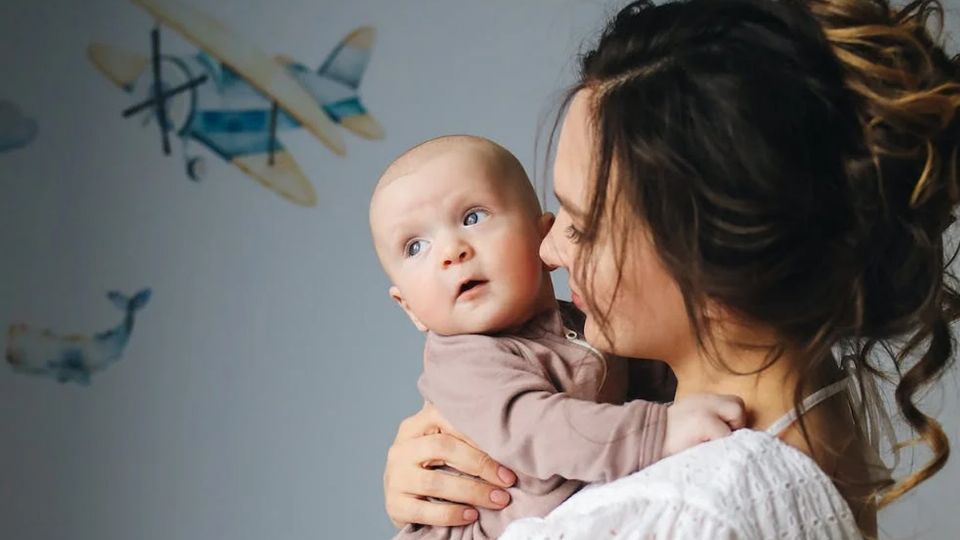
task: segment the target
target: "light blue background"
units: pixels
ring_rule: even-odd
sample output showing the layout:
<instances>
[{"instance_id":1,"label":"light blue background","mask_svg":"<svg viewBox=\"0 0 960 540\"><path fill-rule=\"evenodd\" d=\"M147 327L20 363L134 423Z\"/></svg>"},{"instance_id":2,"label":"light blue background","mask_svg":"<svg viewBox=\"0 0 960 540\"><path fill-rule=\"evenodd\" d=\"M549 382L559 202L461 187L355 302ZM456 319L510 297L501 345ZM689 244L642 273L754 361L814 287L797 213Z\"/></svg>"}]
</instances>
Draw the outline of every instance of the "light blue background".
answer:
<instances>
[{"instance_id":1,"label":"light blue background","mask_svg":"<svg viewBox=\"0 0 960 540\"><path fill-rule=\"evenodd\" d=\"M103 296L107 290L152 287L155 294L140 316L125 359L84 388L16 375L0 365L0 538L5 540L348 539L387 538L392 531L382 503L382 466L398 422L420 406L414 383L420 367L420 336L391 301L368 239L366 208L373 181L392 157L418 141L443 133L465 132L489 136L513 150L540 182L545 177L533 144L554 109L556 92L572 79L574 55L617 3L566 0L484 1L287 0L283 2L188 0L270 54L284 53L315 67L347 32L363 24L377 27L378 39L361 90L363 100L387 131L386 140L371 142L346 134L348 157L335 157L303 130L282 138L316 186L320 205L311 209L293 206L207 153L209 174L200 185L186 180L176 139L173 157L163 158L155 124L144 127L119 116L130 100L98 74L86 57L86 45L97 40L147 53L151 18L130 3L118 0L5 0L0 6L0 99L12 100L39 123L39 134L32 146L0 155L0 328L18 320L64 332L95 332L114 324L120 315ZM960 469L956 461L883 517L892 537L951 538L960 526L955 493ZM955 371L947 387L928 401L960 448L960 409ZM164 51L189 54L194 48L164 28Z\"/></svg>"}]
</instances>

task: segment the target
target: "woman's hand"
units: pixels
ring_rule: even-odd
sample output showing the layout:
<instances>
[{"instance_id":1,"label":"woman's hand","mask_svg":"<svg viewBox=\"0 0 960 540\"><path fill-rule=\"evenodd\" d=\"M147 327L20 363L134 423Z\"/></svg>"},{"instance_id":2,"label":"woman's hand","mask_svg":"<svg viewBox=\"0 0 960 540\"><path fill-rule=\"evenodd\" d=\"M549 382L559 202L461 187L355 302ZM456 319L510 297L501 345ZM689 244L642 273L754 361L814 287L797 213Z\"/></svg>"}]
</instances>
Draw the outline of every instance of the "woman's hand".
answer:
<instances>
[{"instance_id":1,"label":"woman's hand","mask_svg":"<svg viewBox=\"0 0 960 540\"><path fill-rule=\"evenodd\" d=\"M450 426L429 402L419 412L401 422L394 442L388 452L384 475L384 487L386 510L392 522L399 528L409 523L437 526L457 526L472 523L478 516L476 506L492 509L502 509L510 502L509 494L500 488L510 487L516 480L516 475L476 448L475 444ZM430 467L447 466L480 479L456 476ZM426 496L453 502L449 503L427 501Z\"/></svg>"}]
</instances>

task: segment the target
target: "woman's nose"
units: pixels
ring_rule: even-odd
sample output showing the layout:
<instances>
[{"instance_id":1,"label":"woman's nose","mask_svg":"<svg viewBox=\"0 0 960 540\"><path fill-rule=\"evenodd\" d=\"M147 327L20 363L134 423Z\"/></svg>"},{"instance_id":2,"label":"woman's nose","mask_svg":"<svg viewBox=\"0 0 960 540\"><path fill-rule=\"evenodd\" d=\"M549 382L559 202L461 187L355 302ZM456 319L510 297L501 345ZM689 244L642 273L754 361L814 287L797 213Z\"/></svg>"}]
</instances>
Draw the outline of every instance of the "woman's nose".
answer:
<instances>
[{"instance_id":1,"label":"woman's nose","mask_svg":"<svg viewBox=\"0 0 960 540\"><path fill-rule=\"evenodd\" d=\"M546 266L548 271L552 271L562 266L562 262L557 249L554 239L553 228L545 237L540 244L539 255L543 262Z\"/></svg>"}]
</instances>

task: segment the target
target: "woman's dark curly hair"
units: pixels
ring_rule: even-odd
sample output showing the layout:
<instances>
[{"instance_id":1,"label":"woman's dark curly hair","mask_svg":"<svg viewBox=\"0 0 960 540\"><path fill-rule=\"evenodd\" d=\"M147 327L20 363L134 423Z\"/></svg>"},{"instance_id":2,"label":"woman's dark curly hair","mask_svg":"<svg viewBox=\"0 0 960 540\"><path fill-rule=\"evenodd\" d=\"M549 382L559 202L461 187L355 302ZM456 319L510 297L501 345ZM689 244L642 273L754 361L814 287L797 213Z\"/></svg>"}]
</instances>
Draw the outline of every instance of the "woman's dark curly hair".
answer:
<instances>
[{"instance_id":1,"label":"woman's dark curly hair","mask_svg":"<svg viewBox=\"0 0 960 540\"><path fill-rule=\"evenodd\" d=\"M942 20L942 8L936 0L914 2L893 10L885 0L686 0L657 5L647 1L631 3L611 20L595 48L582 57L580 82L568 92L564 108L578 90L589 90L595 181L580 253L572 270L586 287L585 299L607 333L609 306L596 306L591 293L597 231L613 231L621 268L629 244L644 230L680 290L700 346L711 351L710 324L704 309L709 300L750 321L757 321L775 330L779 343L768 351L769 366L789 350L801 377L796 390L797 402L821 383L812 380L841 348L853 361L858 377L880 375L884 360L875 353L888 353L895 367L896 402L905 419L932 451L933 459L904 479L877 483L869 501L881 508L941 469L948 457L949 443L939 424L916 407L919 393L942 375L951 362L954 343L948 325L958 317L960 303L943 241L960 194L957 176L960 92L958 59L948 58L927 29L931 15ZM632 220L643 227L623 227Z\"/></svg>"}]
</instances>

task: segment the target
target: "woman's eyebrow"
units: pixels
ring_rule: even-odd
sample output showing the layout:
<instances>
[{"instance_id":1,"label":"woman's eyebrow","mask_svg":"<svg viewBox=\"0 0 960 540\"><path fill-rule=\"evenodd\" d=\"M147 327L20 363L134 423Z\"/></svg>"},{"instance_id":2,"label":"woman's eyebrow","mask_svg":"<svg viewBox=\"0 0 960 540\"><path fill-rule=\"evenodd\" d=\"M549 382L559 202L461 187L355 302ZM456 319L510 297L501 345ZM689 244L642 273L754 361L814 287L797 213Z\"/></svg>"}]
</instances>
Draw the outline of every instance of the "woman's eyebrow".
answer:
<instances>
[{"instance_id":1,"label":"woman's eyebrow","mask_svg":"<svg viewBox=\"0 0 960 540\"><path fill-rule=\"evenodd\" d=\"M584 216L584 212L578 208L567 201L562 197L554 190L554 195L560 205L576 218L580 218Z\"/></svg>"}]
</instances>

